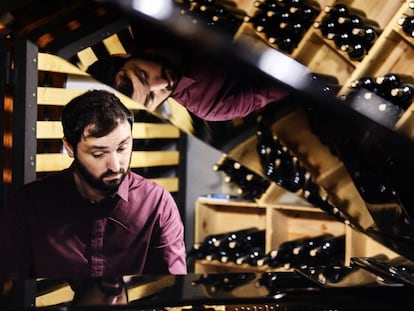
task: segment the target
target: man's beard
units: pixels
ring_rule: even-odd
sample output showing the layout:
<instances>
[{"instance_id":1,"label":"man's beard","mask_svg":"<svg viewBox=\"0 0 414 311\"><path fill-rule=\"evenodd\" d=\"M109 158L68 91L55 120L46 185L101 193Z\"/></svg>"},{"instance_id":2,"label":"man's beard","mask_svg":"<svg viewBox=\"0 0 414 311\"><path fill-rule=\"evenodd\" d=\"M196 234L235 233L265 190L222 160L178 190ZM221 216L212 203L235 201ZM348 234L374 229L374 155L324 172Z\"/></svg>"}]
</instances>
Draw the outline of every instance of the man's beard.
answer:
<instances>
[{"instance_id":1,"label":"man's beard","mask_svg":"<svg viewBox=\"0 0 414 311\"><path fill-rule=\"evenodd\" d=\"M110 180L109 182L104 182L104 178L118 172L107 171L97 178L93 176L83 164L75 158L74 162L74 166L77 171L88 185L98 190L104 191L108 193L112 193L116 191L126 175L126 170L122 168L120 169L119 173L123 173L122 174L121 178L117 179Z\"/></svg>"}]
</instances>

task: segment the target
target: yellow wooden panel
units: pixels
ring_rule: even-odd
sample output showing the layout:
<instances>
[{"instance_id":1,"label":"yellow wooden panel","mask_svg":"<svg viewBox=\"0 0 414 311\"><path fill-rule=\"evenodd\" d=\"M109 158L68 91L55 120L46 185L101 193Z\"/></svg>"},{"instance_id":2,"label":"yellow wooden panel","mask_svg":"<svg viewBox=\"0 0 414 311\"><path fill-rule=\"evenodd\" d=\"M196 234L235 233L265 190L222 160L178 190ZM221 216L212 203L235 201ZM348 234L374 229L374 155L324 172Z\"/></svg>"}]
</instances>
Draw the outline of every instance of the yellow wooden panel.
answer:
<instances>
[{"instance_id":1,"label":"yellow wooden panel","mask_svg":"<svg viewBox=\"0 0 414 311\"><path fill-rule=\"evenodd\" d=\"M72 301L74 297L74 293L70 286L71 285L66 285L53 291L42 295L37 296L35 300L35 307L39 307L55 305L58 304Z\"/></svg>"},{"instance_id":2,"label":"yellow wooden panel","mask_svg":"<svg viewBox=\"0 0 414 311\"><path fill-rule=\"evenodd\" d=\"M36 172L49 172L58 171L68 167L72 163L73 159L71 158L66 154L48 153L50 154L37 154L36 157Z\"/></svg>"},{"instance_id":3,"label":"yellow wooden panel","mask_svg":"<svg viewBox=\"0 0 414 311\"><path fill-rule=\"evenodd\" d=\"M63 137L63 131L62 126L60 121L37 121L36 134L37 139L59 139Z\"/></svg>"},{"instance_id":4,"label":"yellow wooden panel","mask_svg":"<svg viewBox=\"0 0 414 311\"><path fill-rule=\"evenodd\" d=\"M82 90L77 90L60 88L48 87L37 87L38 97L38 104L51 105L62 106L66 105L69 101L75 97L80 95L86 91Z\"/></svg>"},{"instance_id":5,"label":"yellow wooden panel","mask_svg":"<svg viewBox=\"0 0 414 311\"><path fill-rule=\"evenodd\" d=\"M180 133L178 129L173 126L169 124L157 124L149 123L135 122L133 128L133 138L137 139L170 138L179 138ZM63 131L62 126L60 121L37 121L37 130L36 137L39 139L59 139L63 137Z\"/></svg>"},{"instance_id":6,"label":"yellow wooden panel","mask_svg":"<svg viewBox=\"0 0 414 311\"><path fill-rule=\"evenodd\" d=\"M127 53L125 49L119 39L118 35L116 34L113 35L103 40L103 42L110 55L117 54L125 54Z\"/></svg>"},{"instance_id":7,"label":"yellow wooden panel","mask_svg":"<svg viewBox=\"0 0 414 311\"><path fill-rule=\"evenodd\" d=\"M177 177L173 177L171 178L156 178L150 179L153 181L162 186L166 189L171 192L178 192L179 190L179 180Z\"/></svg>"},{"instance_id":8,"label":"yellow wooden panel","mask_svg":"<svg viewBox=\"0 0 414 311\"><path fill-rule=\"evenodd\" d=\"M62 106L66 105L69 101L75 97L80 95L86 91L84 90L78 90L61 88L47 87L37 87L38 97L38 104L49 105L55 105ZM114 93L128 109L135 110L147 110L144 106L139 104L131 99L127 96L115 91Z\"/></svg>"},{"instance_id":9,"label":"yellow wooden panel","mask_svg":"<svg viewBox=\"0 0 414 311\"><path fill-rule=\"evenodd\" d=\"M193 122L192 118L186 108L180 104L172 98L168 98L168 101L171 112L171 116L169 117L169 121L180 129L189 134L193 134L195 131L193 126Z\"/></svg>"},{"instance_id":10,"label":"yellow wooden panel","mask_svg":"<svg viewBox=\"0 0 414 311\"><path fill-rule=\"evenodd\" d=\"M132 151L131 168L149 167L156 166L179 165L179 151ZM67 167L71 164L72 160L67 154L50 153L48 154L36 154L36 172L40 172L57 171Z\"/></svg>"},{"instance_id":11,"label":"yellow wooden panel","mask_svg":"<svg viewBox=\"0 0 414 311\"><path fill-rule=\"evenodd\" d=\"M77 53L78 59L79 59L81 63L79 65L83 71L86 71L89 66L93 63L98 60L98 59L93 51L90 47L87 48Z\"/></svg>"},{"instance_id":12,"label":"yellow wooden panel","mask_svg":"<svg viewBox=\"0 0 414 311\"><path fill-rule=\"evenodd\" d=\"M157 124L147 123L134 123L133 130L133 137L136 138L178 138L180 134L179 129L174 126L170 124L161 124L155 123Z\"/></svg>"},{"instance_id":13,"label":"yellow wooden panel","mask_svg":"<svg viewBox=\"0 0 414 311\"><path fill-rule=\"evenodd\" d=\"M58 56L50 54L44 53L38 53L38 70L43 71L57 72L64 73L79 75L90 75L85 72L76 66L64 59Z\"/></svg>"},{"instance_id":14,"label":"yellow wooden panel","mask_svg":"<svg viewBox=\"0 0 414 311\"><path fill-rule=\"evenodd\" d=\"M131 166L132 168L147 167L160 166L175 165L179 165L179 151L135 151L132 153Z\"/></svg>"}]
</instances>

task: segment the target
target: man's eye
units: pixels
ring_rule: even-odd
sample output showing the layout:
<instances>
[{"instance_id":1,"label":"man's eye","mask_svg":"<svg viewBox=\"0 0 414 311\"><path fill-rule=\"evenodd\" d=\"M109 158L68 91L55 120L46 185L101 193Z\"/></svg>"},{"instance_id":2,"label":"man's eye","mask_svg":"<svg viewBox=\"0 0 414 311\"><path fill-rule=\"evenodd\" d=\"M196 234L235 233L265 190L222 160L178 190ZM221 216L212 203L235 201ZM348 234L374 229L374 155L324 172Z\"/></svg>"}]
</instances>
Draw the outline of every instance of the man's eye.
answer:
<instances>
[{"instance_id":1,"label":"man's eye","mask_svg":"<svg viewBox=\"0 0 414 311\"><path fill-rule=\"evenodd\" d=\"M99 158L103 156L105 154L101 152L98 153L92 153L92 156L96 158Z\"/></svg>"},{"instance_id":2,"label":"man's eye","mask_svg":"<svg viewBox=\"0 0 414 311\"><path fill-rule=\"evenodd\" d=\"M118 149L118 152L122 152L127 150L128 148L128 146L126 145L122 145L124 146L120 146Z\"/></svg>"}]
</instances>

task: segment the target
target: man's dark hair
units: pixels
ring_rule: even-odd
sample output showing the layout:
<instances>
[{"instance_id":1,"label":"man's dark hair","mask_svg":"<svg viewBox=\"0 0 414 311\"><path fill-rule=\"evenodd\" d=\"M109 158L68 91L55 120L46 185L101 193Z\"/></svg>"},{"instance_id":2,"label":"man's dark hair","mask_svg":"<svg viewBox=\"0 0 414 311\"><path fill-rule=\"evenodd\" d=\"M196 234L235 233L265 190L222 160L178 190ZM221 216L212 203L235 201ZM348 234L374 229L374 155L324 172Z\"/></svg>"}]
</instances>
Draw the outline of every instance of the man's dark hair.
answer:
<instances>
[{"instance_id":1,"label":"man's dark hair","mask_svg":"<svg viewBox=\"0 0 414 311\"><path fill-rule=\"evenodd\" d=\"M111 55L106 57L100 58L89 66L86 71L95 79L105 84L113 87L116 74L124 65L128 61L132 59L137 59L155 62L170 70L170 72L173 76L173 80L178 80L186 69L182 62L182 58L180 54L171 49L167 49L160 47L156 47L143 51L135 52L128 57L114 56ZM133 90L132 82L127 79L123 84L117 87L117 90L127 96L132 96Z\"/></svg>"},{"instance_id":2,"label":"man's dark hair","mask_svg":"<svg viewBox=\"0 0 414 311\"><path fill-rule=\"evenodd\" d=\"M89 125L94 125L90 133L95 137L101 137L106 135L116 128L120 122L127 121L132 126L134 121L132 112L126 107L122 103L118 97L112 93L104 90L90 90L71 100L63 109L62 114L62 119L63 133L69 144L76 147L80 140L85 128Z\"/></svg>"}]
</instances>

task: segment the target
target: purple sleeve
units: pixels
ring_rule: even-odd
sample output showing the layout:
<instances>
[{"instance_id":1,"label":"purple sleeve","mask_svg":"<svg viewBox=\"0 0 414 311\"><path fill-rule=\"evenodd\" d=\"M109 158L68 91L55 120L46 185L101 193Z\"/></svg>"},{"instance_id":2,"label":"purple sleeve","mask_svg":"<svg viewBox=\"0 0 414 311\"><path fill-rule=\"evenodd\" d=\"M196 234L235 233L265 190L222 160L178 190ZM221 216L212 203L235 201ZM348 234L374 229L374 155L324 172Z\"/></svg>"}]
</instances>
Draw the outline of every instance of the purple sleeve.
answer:
<instances>
[{"instance_id":1,"label":"purple sleeve","mask_svg":"<svg viewBox=\"0 0 414 311\"><path fill-rule=\"evenodd\" d=\"M275 81L256 75L249 78L244 78L237 74L216 66L203 65L201 64L192 68L179 82L177 86L171 95L175 100L197 116L208 121L224 121L246 116L252 112L265 106L270 103L277 101L287 96L291 93L291 89Z\"/></svg>"},{"instance_id":2,"label":"purple sleeve","mask_svg":"<svg viewBox=\"0 0 414 311\"><path fill-rule=\"evenodd\" d=\"M143 273L154 274L164 273L177 275L182 274L187 274L186 253L184 238L184 226L177 206L170 193L165 191L160 203L159 213L160 213L158 232L154 235L155 239L147 257L149 260L145 269ZM162 271L163 266L167 267L168 271Z\"/></svg>"},{"instance_id":3,"label":"purple sleeve","mask_svg":"<svg viewBox=\"0 0 414 311\"><path fill-rule=\"evenodd\" d=\"M29 241L29 236L28 227L25 223L28 215L23 215L23 209L25 202L25 196L22 194L15 196L13 204L7 208L1 216L0 223L0 278L3 277L6 279L22 279L31 277L32 265L31 267L32 258L31 245Z\"/></svg>"}]
</instances>

